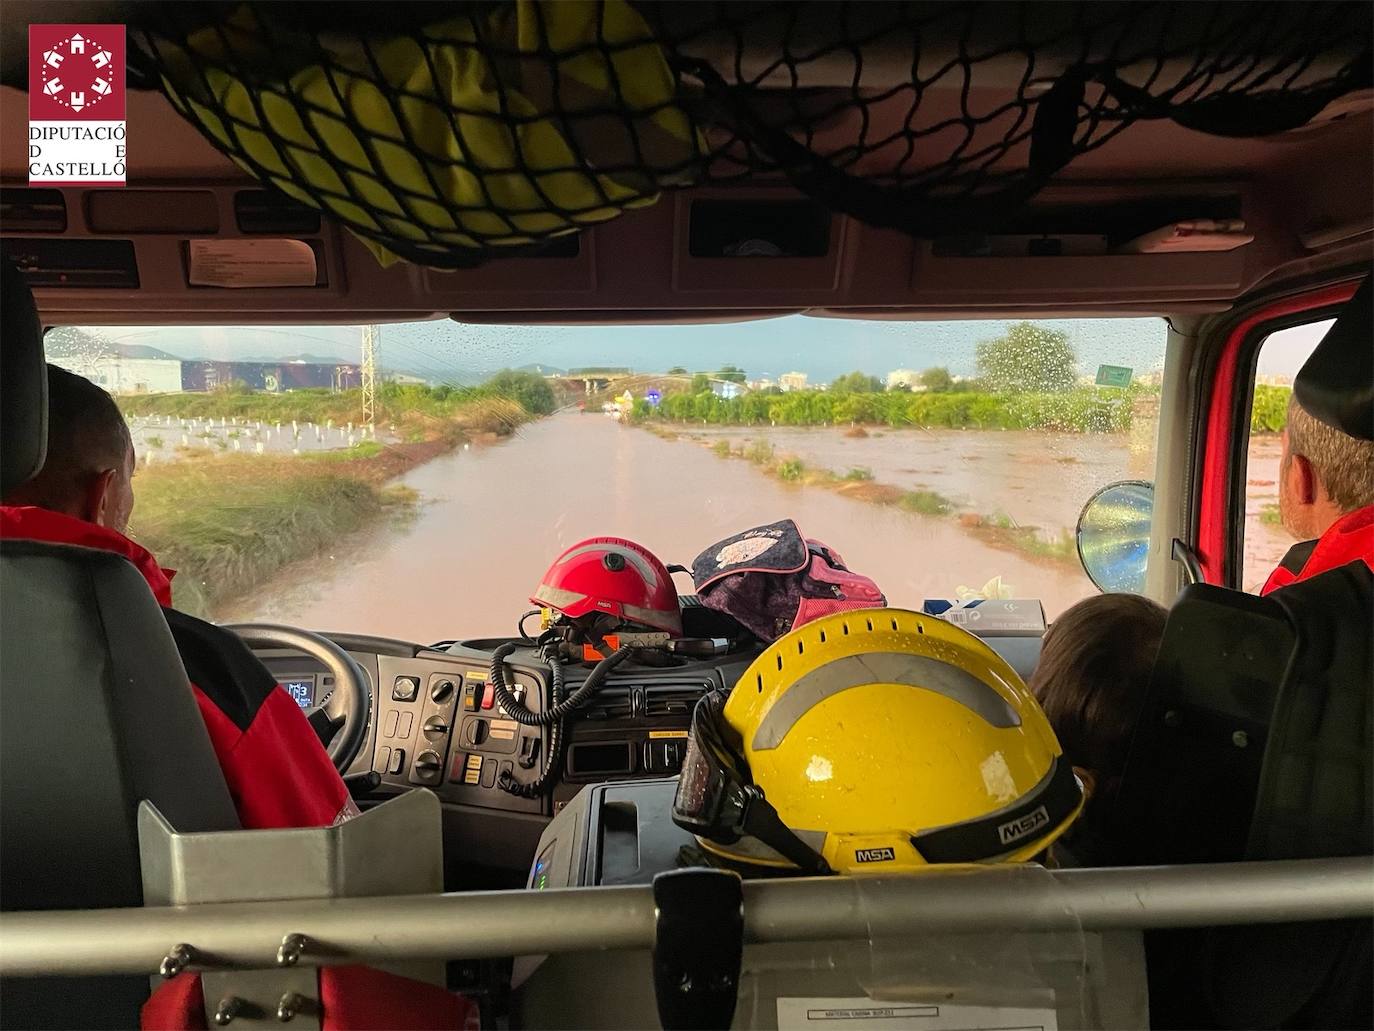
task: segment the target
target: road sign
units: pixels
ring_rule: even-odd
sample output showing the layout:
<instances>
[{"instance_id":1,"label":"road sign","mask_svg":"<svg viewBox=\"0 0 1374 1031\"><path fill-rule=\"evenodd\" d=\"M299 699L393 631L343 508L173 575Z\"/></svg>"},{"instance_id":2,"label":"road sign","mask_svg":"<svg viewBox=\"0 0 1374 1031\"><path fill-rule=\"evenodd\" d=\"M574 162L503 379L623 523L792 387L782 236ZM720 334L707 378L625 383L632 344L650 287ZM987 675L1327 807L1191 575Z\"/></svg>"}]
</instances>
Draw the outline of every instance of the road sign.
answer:
<instances>
[{"instance_id":1,"label":"road sign","mask_svg":"<svg viewBox=\"0 0 1374 1031\"><path fill-rule=\"evenodd\" d=\"M1133 373L1133 368L1102 364L1098 369L1095 382L1097 386L1128 387L1132 381Z\"/></svg>"},{"instance_id":2,"label":"road sign","mask_svg":"<svg viewBox=\"0 0 1374 1031\"><path fill-rule=\"evenodd\" d=\"M647 392L646 397L647 402L652 406L658 406L662 399L661 393L656 389L652 389Z\"/></svg>"}]
</instances>

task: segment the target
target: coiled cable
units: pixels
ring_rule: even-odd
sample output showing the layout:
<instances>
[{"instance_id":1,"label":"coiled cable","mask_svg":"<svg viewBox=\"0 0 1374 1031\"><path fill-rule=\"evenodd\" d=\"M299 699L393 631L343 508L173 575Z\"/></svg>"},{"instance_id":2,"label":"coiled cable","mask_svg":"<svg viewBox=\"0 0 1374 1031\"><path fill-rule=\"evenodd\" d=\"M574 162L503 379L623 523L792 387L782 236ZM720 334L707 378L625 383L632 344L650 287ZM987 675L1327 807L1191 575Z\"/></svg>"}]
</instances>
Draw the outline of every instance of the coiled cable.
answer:
<instances>
[{"instance_id":1,"label":"coiled cable","mask_svg":"<svg viewBox=\"0 0 1374 1031\"><path fill-rule=\"evenodd\" d=\"M538 798L551 788L556 781L563 764L563 753L566 739L564 721L553 722L549 729L547 753L540 773L533 781L522 783L515 778L512 771L502 771L497 785L504 791L515 796L527 799ZM555 707L562 701L564 682L562 660L552 649L546 657L551 670L550 702Z\"/></svg>"},{"instance_id":2,"label":"coiled cable","mask_svg":"<svg viewBox=\"0 0 1374 1031\"><path fill-rule=\"evenodd\" d=\"M510 692L505 679L505 659L521 646L513 642L498 646L493 652L489 670L489 680L493 687L496 700L509 718L524 726L551 726L584 705L600 690L609 674L636 650L630 646L621 647L598 663L579 687L565 699L552 705L548 710L538 713L532 712ZM561 693L563 674L561 663L549 662L555 684L555 693Z\"/></svg>"},{"instance_id":3,"label":"coiled cable","mask_svg":"<svg viewBox=\"0 0 1374 1031\"><path fill-rule=\"evenodd\" d=\"M600 690L611 671L627 659L635 649L629 646L619 649L598 663L586 679L570 697L563 698L565 682L563 664L555 648L546 648L544 657L551 671L550 708L542 713L532 712L511 693L505 681L504 660L520 646L509 642L494 649L489 670L489 678L496 700L507 716L524 726L549 726L548 747L544 765L538 777L529 783L520 783L511 772L502 773L497 783L504 792L524 798L537 798L550 789L561 771L566 737L565 717L588 702Z\"/></svg>"}]
</instances>

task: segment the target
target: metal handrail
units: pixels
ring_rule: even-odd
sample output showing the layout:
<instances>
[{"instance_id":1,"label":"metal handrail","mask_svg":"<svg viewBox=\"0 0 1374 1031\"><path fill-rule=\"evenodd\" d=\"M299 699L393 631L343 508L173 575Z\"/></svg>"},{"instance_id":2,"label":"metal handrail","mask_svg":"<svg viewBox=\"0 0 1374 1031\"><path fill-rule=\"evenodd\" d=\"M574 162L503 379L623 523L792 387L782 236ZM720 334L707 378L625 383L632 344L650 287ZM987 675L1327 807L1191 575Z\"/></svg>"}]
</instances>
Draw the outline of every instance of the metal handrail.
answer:
<instances>
[{"instance_id":1,"label":"metal handrail","mask_svg":"<svg viewBox=\"0 0 1374 1031\"><path fill-rule=\"evenodd\" d=\"M303 965L374 963L423 958L472 958L652 947L656 917L651 887L637 886L213 904L180 907L7 913L0 917L0 976L152 974L176 943L190 943L202 968L269 968L286 934L301 934L310 944L298 961ZM892 938L933 931L1095 930L1253 924L1374 916L1374 859L1353 858L1140 868L1049 870L1028 866L936 868L904 877L819 878L753 881L744 884L745 941L755 943Z\"/></svg>"}]
</instances>

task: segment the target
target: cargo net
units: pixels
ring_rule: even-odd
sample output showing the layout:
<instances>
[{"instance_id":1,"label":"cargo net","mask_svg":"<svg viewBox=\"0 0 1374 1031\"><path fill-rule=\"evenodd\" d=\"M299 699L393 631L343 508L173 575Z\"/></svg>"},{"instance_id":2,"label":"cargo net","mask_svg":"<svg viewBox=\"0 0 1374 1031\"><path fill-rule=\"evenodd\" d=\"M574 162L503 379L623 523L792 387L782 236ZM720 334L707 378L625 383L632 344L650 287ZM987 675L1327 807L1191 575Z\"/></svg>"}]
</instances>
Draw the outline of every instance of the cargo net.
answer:
<instances>
[{"instance_id":1,"label":"cargo net","mask_svg":"<svg viewBox=\"0 0 1374 1031\"><path fill-rule=\"evenodd\" d=\"M808 197L871 224L923 236L993 230L1075 159L1144 119L1164 119L1219 136L1257 136L1301 127L1343 94L1371 86L1369 12L1363 3L1110 3L1058 4L628 3L623 0L517 0L477 4L157 4L133 30L133 67L162 89L179 112L252 175L343 223L387 263L400 258L440 269L468 266L497 254L522 253L656 200L667 189L764 177L785 178Z\"/></svg>"}]
</instances>

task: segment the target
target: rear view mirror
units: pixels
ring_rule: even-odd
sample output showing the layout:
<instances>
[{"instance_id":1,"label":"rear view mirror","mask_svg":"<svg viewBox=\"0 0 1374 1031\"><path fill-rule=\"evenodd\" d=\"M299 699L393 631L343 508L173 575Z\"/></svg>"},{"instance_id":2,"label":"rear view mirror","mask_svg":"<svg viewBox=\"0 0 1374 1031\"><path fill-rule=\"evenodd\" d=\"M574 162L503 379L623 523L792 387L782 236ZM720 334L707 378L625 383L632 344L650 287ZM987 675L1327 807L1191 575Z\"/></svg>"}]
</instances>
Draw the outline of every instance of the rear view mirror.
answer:
<instances>
[{"instance_id":1,"label":"rear view mirror","mask_svg":"<svg viewBox=\"0 0 1374 1031\"><path fill-rule=\"evenodd\" d=\"M1098 490L1083 507L1076 528L1077 549L1084 570L1095 585L1104 592L1144 593L1153 504L1153 485L1147 481L1129 480L1112 483Z\"/></svg>"}]
</instances>

